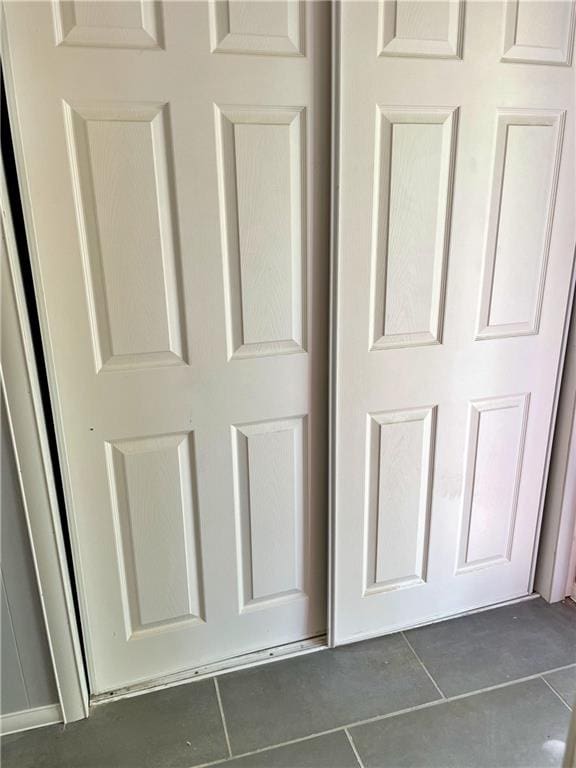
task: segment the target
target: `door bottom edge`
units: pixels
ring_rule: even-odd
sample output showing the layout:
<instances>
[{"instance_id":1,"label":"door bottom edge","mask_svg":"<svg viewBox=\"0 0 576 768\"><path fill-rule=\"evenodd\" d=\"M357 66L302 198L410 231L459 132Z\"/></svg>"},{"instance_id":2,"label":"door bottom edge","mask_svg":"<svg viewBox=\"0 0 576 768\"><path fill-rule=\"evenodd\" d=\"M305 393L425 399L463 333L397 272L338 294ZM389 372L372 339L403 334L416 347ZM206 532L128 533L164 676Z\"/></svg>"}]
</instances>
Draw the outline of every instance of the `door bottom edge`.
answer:
<instances>
[{"instance_id":1,"label":"door bottom edge","mask_svg":"<svg viewBox=\"0 0 576 768\"><path fill-rule=\"evenodd\" d=\"M449 614L445 614L426 618L417 622L397 625L384 630L369 631L341 640L336 634L334 647L352 644L363 641L394 634L459 618L510 605L535 599L542 596L534 590L533 592L506 599L493 603Z\"/></svg>"},{"instance_id":2,"label":"door bottom edge","mask_svg":"<svg viewBox=\"0 0 576 768\"><path fill-rule=\"evenodd\" d=\"M247 653L176 672L164 675L106 692L90 695L90 705L95 706L177 686L252 667L258 666L280 660L308 654L328 648L327 635L321 634L313 637L273 647Z\"/></svg>"}]
</instances>

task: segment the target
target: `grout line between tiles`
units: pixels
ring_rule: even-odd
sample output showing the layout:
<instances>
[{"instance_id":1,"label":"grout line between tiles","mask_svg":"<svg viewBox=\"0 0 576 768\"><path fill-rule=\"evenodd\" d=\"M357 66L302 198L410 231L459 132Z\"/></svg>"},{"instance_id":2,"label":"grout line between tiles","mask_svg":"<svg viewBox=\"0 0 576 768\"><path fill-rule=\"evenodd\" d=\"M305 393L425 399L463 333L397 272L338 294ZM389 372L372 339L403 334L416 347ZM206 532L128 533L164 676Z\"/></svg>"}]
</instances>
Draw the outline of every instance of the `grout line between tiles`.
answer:
<instances>
[{"instance_id":1,"label":"grout line between tiles","mask_svg":"<svg viewBox=\"0 0 576 768\"><path fill-rule=\"evenodd\" d=\"M551 684L543 675L540 675L541 679L552 692L562 703L572 713L572 709L566 700L562 696Z\"/></svg>"},{"instance_id":2,"label":"grout line between tiles","mask_svg":"<svg viewBox=\"0 0 576 768\"><path fill-rule=\"evenodd\" d=\"M365 768L361 758L354 742L348 728L344 728L344 732L348 740L358 762L359 768Z\"/></svg>"},{"instance_id":3,"label":"grout line between tiles","mask_svg":"<svg viewBox=\"0 0 576 768\"><path fill-rule=\"evenodd\" d=\"M217 677L216 676L213 678L219 707L221 716L222 723L229 755L229 757L232 757L232 753L230 740L227 725L226 719L224 711Z\"/></svg>"},{"instance_id":4,"label":"grout line between tiles","mask_svg":"<svg viewBox=\"0 0 576 768\"><path fill-rule=\"evenodd\" d=\"M254 755L274 749L286 746L351 728L372 723L413 712L437 706L442 706L451 702L472 697L481 694L513 686L528 681L542 678L543 675L565 670L576 667L576 662L563 666L554 668L513 680L445 698L435 700L382 715L378 715L363 720L355 721L293 739L269 745L233 756L234 759ZM213 766L225 764L230 758L223 758L194 766L190 768L209 768Z\"/></svg>"},{"instance_id":5,"label":"grout line between tiles","mask_svg":"<svg viewBox=\"0 0 576 768\"><path fill-rule=\"evenodd\" d=\"M404 631L400 633L415 657L430 680L433 684L443 700L447 698L436 682L432 675L429 671L420 657L417 653L412 645L408 639Z\"/></svg>"}]
</instances>

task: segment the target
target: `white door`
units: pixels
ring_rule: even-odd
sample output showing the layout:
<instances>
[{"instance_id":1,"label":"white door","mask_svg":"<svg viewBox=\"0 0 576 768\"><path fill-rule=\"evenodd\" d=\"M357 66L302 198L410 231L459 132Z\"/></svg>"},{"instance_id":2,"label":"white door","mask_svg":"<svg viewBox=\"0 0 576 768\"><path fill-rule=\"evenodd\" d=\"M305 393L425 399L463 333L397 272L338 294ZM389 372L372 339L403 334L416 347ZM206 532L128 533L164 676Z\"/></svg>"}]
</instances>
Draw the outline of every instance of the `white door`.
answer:
<instances>
[{"instance_id":1,"label":"white door","mask_svg":"<svg viewBox=\"0 0 576 768\"><path fill-rule=\"evenodd\" d=\"M240 654L308 638L325 632L327 291L328 275L330 20L328 4L289 2L100 2L6 3L13 119L21 140L20 166L58 430L92 692L101 693Z\"/></svg>"},{"instance_id":2,"label":"white door","mask_svg":"<svg viewBox=\"0 0 576 768\"><path fill-rule=\"evenodd\" d=\"M340 643L401 628L530 593L569 299L575 237L574 69L571 65L575 6L568 2L398 2L343 2L341 17L340 191L337 309L336 455L335 474L335 641Z\"/></svg>"}]
</instances>

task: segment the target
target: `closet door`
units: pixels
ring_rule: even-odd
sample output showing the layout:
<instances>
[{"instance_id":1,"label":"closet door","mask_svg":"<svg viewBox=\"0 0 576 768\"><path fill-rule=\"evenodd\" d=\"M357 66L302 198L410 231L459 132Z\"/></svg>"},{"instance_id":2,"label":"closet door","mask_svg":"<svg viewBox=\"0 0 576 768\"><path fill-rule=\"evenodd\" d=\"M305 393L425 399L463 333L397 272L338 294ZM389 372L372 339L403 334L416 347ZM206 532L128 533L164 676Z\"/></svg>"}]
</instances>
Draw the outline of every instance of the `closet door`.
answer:
<instances>
[{"instance_id":1,"label":"closet door","mask_svg":"<svg viewBox=\"0 0 576 768\"><path fill-rule=\"evenodd\" d=\"M111 691L237 655L308 638L325 632L326 400L329 170L330 8L326 3L213 1L207 2L54 2L5 4L11 70L8 75L37 291L59 438L83 627L93 694Z\"/></svg>"},{"instance_id":2,"label":"closet door","mask_svg":"<svg viewBox=\"0 0 576 768\"><path fill-rule=\"evenodd\" d=\"M531 593L571 283L575 238L574 69L571 64L576 6L569 2L386 2L346 2L341 5L340 166L336 341L335 552L335 639L337 643L388 632Z\"/></svg>"}]
</instances>

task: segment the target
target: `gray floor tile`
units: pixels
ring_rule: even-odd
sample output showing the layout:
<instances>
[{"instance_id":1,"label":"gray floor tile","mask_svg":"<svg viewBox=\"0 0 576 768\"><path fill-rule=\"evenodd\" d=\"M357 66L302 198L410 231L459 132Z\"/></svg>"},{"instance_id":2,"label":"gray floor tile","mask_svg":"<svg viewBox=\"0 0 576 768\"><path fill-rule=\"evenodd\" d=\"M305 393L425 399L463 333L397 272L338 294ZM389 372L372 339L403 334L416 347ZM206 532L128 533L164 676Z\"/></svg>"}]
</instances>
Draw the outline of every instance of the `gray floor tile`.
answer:
<instances>
[{"instance_id":1,"label":"gray floor tile","mask_svg":"<svg viewBox=\"0 0 576 768\"><path fill-rule=\"evenodd\" d=\"M278 768L358 768L358 763L348 739L342 730L325 736L313 737L303 741L240 758L234 759L226 764L221 768Z\"/></svg>"},{"instance_id":2,"label":"gray floor tile","mask_svg":"<svg viewBox=\"0 0 576 768\"><path fill-rule=\"evenodd\" d=\"M548 674L544 676L547 681L560 695L569 706L573 707L576 702L576 667L567 669Z\"/></svg>"},{"instance_id":3,"label":"gray floor tile","mask_svg":"<svg viewBox=\"0 0 576 768\"><path fill-rule=\"evenodd\" d=\"M267 665L222 676L218 680L233 753L237 754L316 733L377 715L391 712L439 698L437 692L401 636L395 635Z\"/></svg>"},{"instance_id":4,"label":"gray floor tile","mask_svg":"<svg viewBox=\"0 0 576 768\"><path fill-rule=\"evenodd\" d=\"M2 746L2 768L189 768L194 765L226 757L228 753L213 681L205 680L96 707L88 719L65 727L54 726L5 737Z\"/></svg>"},{"instance_id":5,"label":"gray floor tile","mask_svg":"<svg viewBox=\"0 0 576 768\"><path fill-rule=\"evenodd\" d=\"M512 768L516 766L525 768L561 765L570 712L541 679L535 679L408 713L350 729L351 735L366 768L397 768L418 766L453 768Z\"/></svg>"},{"instance_id":6,"label":"gray floor tile","mask_svg":"<svg viewBox=\"0 0 576 768\"><path fill-rule=\"evenodd\" d=\"M406 634L413 647L446 696L452 696L539 673L576 662L576 608L563 603L549 604L541 599L535 599L412 630Z\"/></svg>"}]
</instances>

